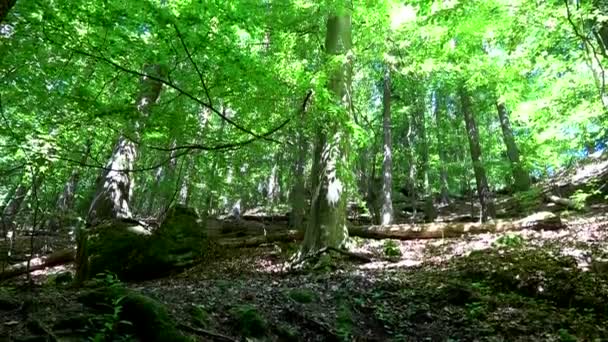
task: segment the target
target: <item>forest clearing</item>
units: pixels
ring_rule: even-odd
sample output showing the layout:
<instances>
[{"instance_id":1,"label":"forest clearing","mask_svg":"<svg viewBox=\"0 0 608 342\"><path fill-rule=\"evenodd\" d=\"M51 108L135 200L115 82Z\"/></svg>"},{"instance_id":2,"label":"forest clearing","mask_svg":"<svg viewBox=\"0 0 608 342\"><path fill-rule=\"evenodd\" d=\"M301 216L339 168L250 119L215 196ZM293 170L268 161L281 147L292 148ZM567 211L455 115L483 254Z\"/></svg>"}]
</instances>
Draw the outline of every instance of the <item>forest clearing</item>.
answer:
<instances>
[{"instance_id":1,"label":"forest clearing","mask_svg":"<svg viewBox=\"0 0 608 342\"><path fill-rule=\"evenodd\" d=\"M35 0L0 0L0 341L608 341L608 99L605 70L608 65L608 4L602 1L440 0L234 0L43 1Z\"/></svg>"}]
</instances>

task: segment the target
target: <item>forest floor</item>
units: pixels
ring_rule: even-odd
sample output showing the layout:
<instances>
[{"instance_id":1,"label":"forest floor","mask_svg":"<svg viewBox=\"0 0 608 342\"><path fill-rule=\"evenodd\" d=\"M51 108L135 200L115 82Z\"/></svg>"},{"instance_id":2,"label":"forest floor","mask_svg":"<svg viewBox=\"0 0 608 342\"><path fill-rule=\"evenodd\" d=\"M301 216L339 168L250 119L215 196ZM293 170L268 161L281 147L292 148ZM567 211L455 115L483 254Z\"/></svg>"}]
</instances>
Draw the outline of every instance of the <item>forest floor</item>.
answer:
<instances>
[{"instance_id":1,"label":"forest floor","mask_svg":"<svg viewBox=\"0 0 608 342\"><path fill-rule=\"evenodd\" d=\"M322 255L303 270L284 267L297 249L297 244L269 244L255 248L221 249L207 262L170 277L125 285L163 303L184 333L202 341L339 341L585 341L608 339L608 213L603 210L576 215L562 215L566 229L545 232L526 230L512 233L471 235L460 238L411 241L352 239L352 250L372 255L372 262L357 263L341 255ZM95 337L91 330L104 331L99 341L128 340L111 332L116 323L111 313L101 317L79 302L80 290L61 284L64 269L60 268L33 273L33 285L24 287L15 282L0 287L0 341L82 341L84 336ZM105 281L112 283L118 281L110 277Z\"/></svg>"}]
</instances>

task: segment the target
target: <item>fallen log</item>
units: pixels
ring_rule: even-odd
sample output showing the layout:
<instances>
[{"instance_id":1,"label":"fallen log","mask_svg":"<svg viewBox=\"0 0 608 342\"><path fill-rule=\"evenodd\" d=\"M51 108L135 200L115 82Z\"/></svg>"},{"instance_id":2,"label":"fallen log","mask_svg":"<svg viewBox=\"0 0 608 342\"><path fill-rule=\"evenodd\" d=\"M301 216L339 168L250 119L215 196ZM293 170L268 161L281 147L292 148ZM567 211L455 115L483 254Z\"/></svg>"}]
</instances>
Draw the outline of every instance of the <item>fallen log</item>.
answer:
<instances>
[{"instance_id":1,"label":"fallen log","mask_svg":"<svg viewBox=\"0 0 608 342\"><path fill-rule=\"evenodd\" d=\"M49 255L32 259L30 260L28 269L28 263L27 261L12 265L6 268L0 275L0 280L11 278L26 273L44 269L69 263L74 261L76 252L74 249L65 249L63 250L57 251Z\"/></svg>"},{"instance_id":2,"label":"fallen log","mask_svg":"<svg viewBox=\"0 0 608 342\"><path fill-rule=\"evenodd\" d=\"M547 195L546 198L548 201L556 204L564 206L571 209L580 210L580 206L579 208L574 201L569 199L560 197L555 195Z\"/></svg>"},{"instance_id":3,"label":"fallen log","mask_svg":"<svg viewBox=\"0 0 608 342\"><path fill-rule=\"evenodd\" d=\"M269 234L265 235L255 236L240 238L232 238L218 239L217 242L218 244L226 247L237 248L255 247L265 243L284 242L293 242L298 241L303 239L304 233L298 230L285 230L287 231Z\"/></svg>"},{"instance_id":4,"label":"fallen log","mask_svg":"<svg viewBox=\"0 0 608 342\"><path fill-rule=\"evenodd\" d=\"M494 233L527 229L542 230L556 230L564 227L559 217L552 213L548 212L541 212L529 216L523 219L515 221L498 220L494 222L480 223L460 223L456 222L446 223L410 224L380 225L365 227L349 227L349 235L354 236L376 239L395 239L404 240L425 239L448 238L454 238L469 234Z\"/></svg>"}]
</instances>

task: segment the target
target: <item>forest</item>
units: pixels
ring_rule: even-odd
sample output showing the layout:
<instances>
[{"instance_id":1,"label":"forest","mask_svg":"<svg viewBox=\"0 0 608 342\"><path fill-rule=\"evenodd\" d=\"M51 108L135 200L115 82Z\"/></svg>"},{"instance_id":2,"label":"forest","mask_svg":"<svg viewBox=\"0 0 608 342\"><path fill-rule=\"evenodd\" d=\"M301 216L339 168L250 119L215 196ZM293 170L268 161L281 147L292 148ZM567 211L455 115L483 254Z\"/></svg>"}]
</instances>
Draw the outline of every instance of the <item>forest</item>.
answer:
<instances>
[{"instance_id":1,"label":"forest","mask_svg":"<svg viewBox=\"0 0 608 342\"><path fill-rule=\"evenodd\" d=\"M0 0L0 341L595 341L608 340L608 2L599 0L221 0Z\"/></svg>"}]
</instances>

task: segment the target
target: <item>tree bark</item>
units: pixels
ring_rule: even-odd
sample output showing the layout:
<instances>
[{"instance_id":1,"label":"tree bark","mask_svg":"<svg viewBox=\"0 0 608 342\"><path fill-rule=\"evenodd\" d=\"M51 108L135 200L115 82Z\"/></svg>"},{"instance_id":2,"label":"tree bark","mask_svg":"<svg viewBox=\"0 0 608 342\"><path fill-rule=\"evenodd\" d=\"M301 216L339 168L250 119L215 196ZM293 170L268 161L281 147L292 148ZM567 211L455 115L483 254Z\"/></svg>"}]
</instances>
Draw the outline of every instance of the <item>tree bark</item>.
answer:
<instances>
[{"instance_id":1,"label":"tree bark","mask_svg":"<svg viewBox=\"0 0 608 342\"><path fill-rule=\"evenodd\" d=\"M529 189L531 184L529 174L523 167L520 160L520 153L515 141L512 129L509 120L509 115L507 111L506 106L503 101L497 101L496 104L500 123L503 135L503 140L507 150L507 154L511 164L515 190L520 191L525 191Z\"/></svg>"},{"instance_id":2,"label":"tree bark","mask_svg":"<svg viewBox=\"0 0 608 342\"><path fill-rule=\"evenodd\" d=\"M12 197L5 207L2 214L2 236L6 237L7 232L12 230L14 226L14 221L26 197L29 190L29 186L22 182L17 188L14 193Z\"/></svg>"},{"instance_id":3,"label":"tree bark","mask_svg":"<svg viewBox=\"0 0 608 342\"><path fill-rule=\"evenodd\" d=\"M476 182L477 192L481 207L481 218L482 222L495 218L496 213L493 201L491 197L486 174L485 169L481 161L481 157L482 153L479 140L479 135L476 123L472 111L470 99L469 95L464 85L460 85L459 92L463 115L467 131L467 135L469 143L470 151Z\"/></svg>"},{"instance_id":4,"label":"tree bark","mask_svg":"<svg viewBox=\"0 0 608 342\"><path fill-rule=\"evenodd\" d=\"M449 204L449 190L448 173L447 169L448 159L446 151L448 143L448 139L445 138L444 131L444 119L445 101L441 94L437 90L435 93L435 105L436 133L440 163L440 202L444 204Z\"/></svg>"},{"instance_id":5,"label":"tree bark","mask_svg":"<svg viewBox=\"0 0 608 342\"><path fill-rule=\"evenodd\" d=\"M8 267L0 274L0 280L6 279L30 272L69 263L74 261L76 252L74 249L64 249L42 257L31 259L28 266L28 260Z\"/></svg>"},{"instance_id":6,"label":"tree bark","mask_svg":"<svg viewBox=\"0 0 608 342\"><path fill-rule=\"evenodd\" d=\"M2 23L5 19L9 12L13 7L16 3L16 0L0 0L0 23Z\"/></svg>"},{"instance_id":7,"label":"tree bark","mask_svg":"<svg viewBox=\"0 0 608 342\"><path fill-rule=\"evenodd\" d=\"M437 214L434 205L433 195L432 193L430 176L429 155L429 150L428 141L426 133L426 126L425 107L423 102L418 111L418 128L420 139L422 152L421 161L421 167L423 175L425 207L424 208L426 220L431 222L435 220Z\"/></svg>"},{"instance_id":8,"label":"tree bark","mask_svg":"<svg viewBox=\"0 0 608 342\"><path fill-rule=\"evenodd\" d=\"M318 131L315 143L312 173L312 183L313 194L311 204L310 217L301 250L301 256L316 252L324 247L340 247L344 242L347 236L345 221L346 217L346 198L342 182L338 177L337 165L345 159L345 136L338 124L334 122L328 122L325 127L321 127ZM327 54L333 56L348 53L352 45L351 38L351 20L350 15L344 13L339 15L330 15L327 21L327 32L325 44ZM340 105L342 109L350 113L350 92L351 68L347 65L343 65L334 69L330 76L328 84L328 89L333 96L336 105ZM335 119L328 116L329 120Z\"/></svg>"},{"instance_id":9,"label":"tree bark","mask_svg":"<svg viewBox=\"0 0 608 342\"><path fill-rule=\"evenodd\" d=\"M366 238L381 239L393 239L406 240L425 239L448 238L454 238L469 234L495 233L509 231L516 231L525 229L542 230L557 230L565 227L557 216L551 213L541 212L516 221L500 221L493 223L440 223L392 225L384 226L354 227L349 227L349 235Z\"/></svg>"},{"instance_id":10,"label":"tree bark","mask_svg":"<svg viewBox=\"0 0 608 342\"><path fill-rule=\"evenodd\" d=\"M106 168L99 179L95 196L90 206L86 223L93 225L100 220L122 218L128 218L132 217L130 202L133 189L133 181L130 171L133 167L137 156L137 145L121 135L118 139ZM141 86L135 107L141 119L146 119L149 115L152 107L160 95L162 83L143 76L141 80ZM164 77L164 68L159 65L145 65L144 73L160 77ZM131 127L137 136L142 128L137 120Z\"/></svg>"},{"instance_id":11,"label":"tree bark","mask_svg":"<svg viewBox=\"0 0 608 342\"><path fill-rule=\"evenodd\" d=\"M290 195L291 199L292 209L290 220L290 226L294 228L304 230L303 225L306 213L306 199L305 168L309 145L303 130L300 128L296 134L296 155L294 169L294 185ZM301 124L304 124L304 118L307 108L308 99L311 95L307 93L300 115Z\"/></svg>"},{"instance_id":12,"label":"tree bark","mask_svg":"<svg viewBox=\"0 0 608 342\"><path fill-rule=\"evenodd\" d=\"M391 108L391 87L390 66L387 65L385 72L383 86L383 127L384 147L382 173L383 173L382 210L381 219L380 223L384 225L391 224L393 221L392 188L392 139Z\"/></svg>"}]
</instances>

